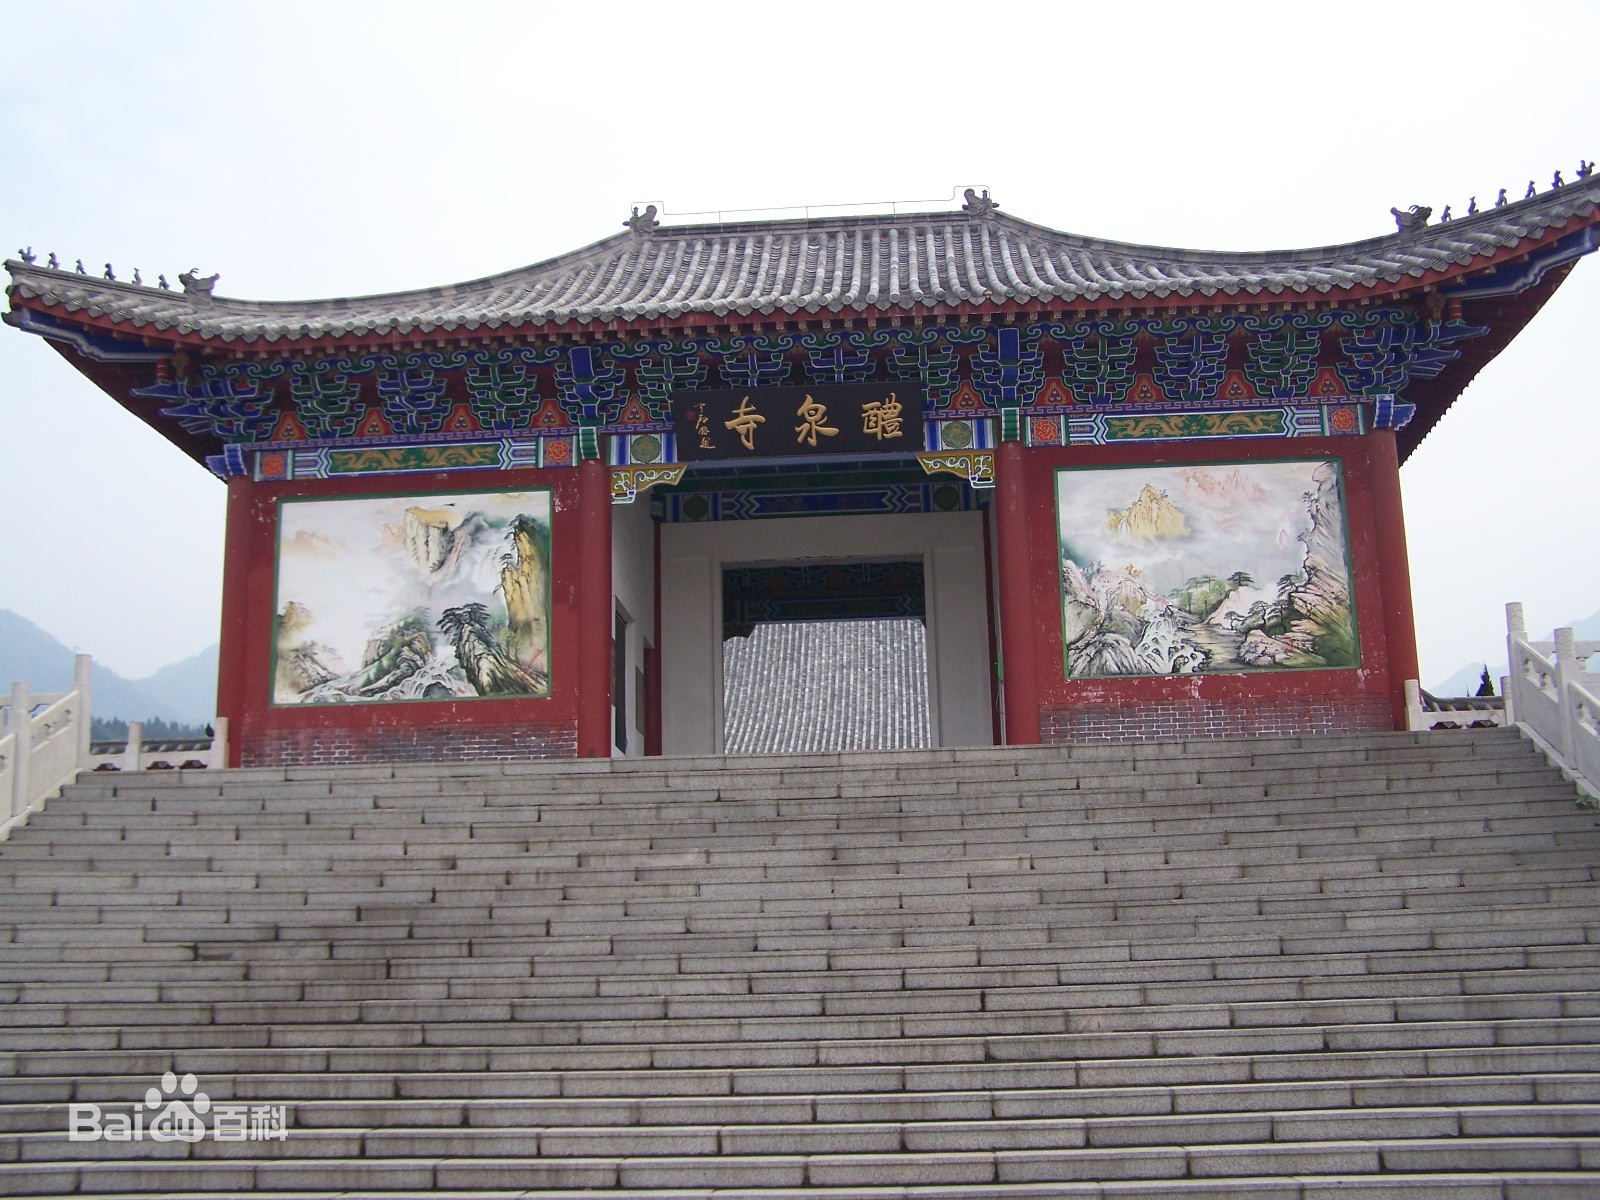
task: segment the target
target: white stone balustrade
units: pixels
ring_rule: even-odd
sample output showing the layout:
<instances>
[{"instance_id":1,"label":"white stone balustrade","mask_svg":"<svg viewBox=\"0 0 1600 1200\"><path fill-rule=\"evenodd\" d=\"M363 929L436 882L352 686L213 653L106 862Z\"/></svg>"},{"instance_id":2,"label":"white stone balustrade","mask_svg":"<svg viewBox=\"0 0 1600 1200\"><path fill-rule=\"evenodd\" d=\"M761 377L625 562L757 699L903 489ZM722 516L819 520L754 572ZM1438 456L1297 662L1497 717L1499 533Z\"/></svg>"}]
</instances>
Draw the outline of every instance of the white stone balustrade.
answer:
<instances>
[{"instance_id":1,"label":"white stone balustrade","mask_svg":"<svg viewBox=\"0 0 1600 1200\"><path fill-rule=\"evenodd\" d=\"M91 656L78 654L75 661L73 690L63 693L33 693L25 682L14 682L9 698L3 706L6 712L5 733L0 742L0 837L88 766L91 695Z\"/></svg>"},{"instance_id":2,"label":"white stone balustrade","mask_svg":"<svg viewBox=\"0 0 1600 1200\"><path fill-rule=\"evenodd\" d=\"M1563 767L1586 794L1600 798L1600 681L1586 671L1588 660L1600 652L1600 641L1577 641L1570 626L1556 630L1553 642L1528 639L1522 604L1513 602L1506 606L1509 673L1505 694L1510 718Z\"/></svg>"},{"instance_id":3,"label":"white stone balustrade","mask_svg":"<svg viewBox=\"0 0 1600 1200\"><path fill-rule=\"evenodd\" d=\"M91 769L129 771L183 767L185 763L198 762L208 768L227 767L228 743L228 723L226 718L218 717L211 722L214 732L210 738L145 740L142 722L129 721L126 741L98 741L91 747L90 760Z\"/></svg>"},{"instance_id":4,"label":"white stone balustrade","mask_svg":"<svg viewBox=\"0 0 1600 1200\"><path fill-rule=\"evenodd\" d=\"M1501 680L1501 696L1435 697L1422 690L1417 680L1407 680L1405 687L1409 729L1415 731L1492 726L1509 724L1504 701L1505 681Z\"/></svg>"},{"instance_id":5,"label":"white stone balustrade","mask_svg":"<svg viewBox=\"0 0 1600 1200\"><path fill-rule=\"evenodd\" d=\"M0 696L0 807L0 840L8 836L11 829L82 772L107 764L119 770L144 770L164 762L176 769L195 761L207 767L226 767L228 750L228 725L225 718L215 718L213 738L193 741L143 742L141 722L130 722L128 741L107 754L102 746L91 750L90 736L92 700L90 655L76 655L73 690L63 693L35 693L26 682L14 682L9 697Z\"/></svg>"}]
</instances>

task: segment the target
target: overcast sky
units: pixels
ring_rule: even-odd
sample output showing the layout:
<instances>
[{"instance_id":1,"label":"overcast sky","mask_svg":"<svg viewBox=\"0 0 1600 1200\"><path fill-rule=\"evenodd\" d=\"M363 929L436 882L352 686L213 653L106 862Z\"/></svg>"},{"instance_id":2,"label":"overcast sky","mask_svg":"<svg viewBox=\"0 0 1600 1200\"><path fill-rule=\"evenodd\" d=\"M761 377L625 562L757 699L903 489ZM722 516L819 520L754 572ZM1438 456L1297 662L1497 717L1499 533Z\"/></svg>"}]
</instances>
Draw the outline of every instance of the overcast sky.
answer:
<instances>
[{"instance_id":1,"label":"overcast sky","mask_svg":"<svg viewBox=\"0 0 1600 1200\"><path fill-rule=\"evenodd\" d=\"M951 3L647 4L70 3L5 7L7 69L0 81L0 251L27 246L121 276L220 272L219 295L282 299L358 294L460 281L536 261L613 235L633 203L654 202L673 213L949 197L956 186L987 186L1008 213L1065 231L1153 244L1218 249L1267 249L1358 240L1393 230L1389 206L1483 203L1600 155L1600 88L1591 58L1600 28L1596 6L1483 4L1043 5ZM126 675L138 677L217 640L224 486L87 383L42 340L0 328L0 602ZM1503 659L1503 602L1522 598L1536 630L1600 609L1594 514L1600 261L1584 261L1527 330L1467 390L1402 471L1424 684L1472 659Z\"/></svg>"}]
</instances>

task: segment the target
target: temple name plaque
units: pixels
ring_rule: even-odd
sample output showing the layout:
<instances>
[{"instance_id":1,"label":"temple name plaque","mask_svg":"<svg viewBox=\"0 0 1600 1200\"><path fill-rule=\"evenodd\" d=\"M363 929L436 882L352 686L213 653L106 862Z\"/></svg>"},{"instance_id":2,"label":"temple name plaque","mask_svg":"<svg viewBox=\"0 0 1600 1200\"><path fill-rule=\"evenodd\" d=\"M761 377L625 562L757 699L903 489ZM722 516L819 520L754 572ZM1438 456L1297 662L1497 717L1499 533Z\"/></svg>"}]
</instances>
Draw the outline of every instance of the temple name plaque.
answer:
<instances>
[{"instance_id":1,"label":"temple name plaque","mask_svg":"<svg viewBox=\"0 0 1600 1200\"><path fill-rule=\"evenodd\" d=\"M673 393L672 412L680 461L726 460L822 455L911 454L925 449L922 386L919 382L896 381L880 383L690 391Z\"/></svg>"}]
</instances>

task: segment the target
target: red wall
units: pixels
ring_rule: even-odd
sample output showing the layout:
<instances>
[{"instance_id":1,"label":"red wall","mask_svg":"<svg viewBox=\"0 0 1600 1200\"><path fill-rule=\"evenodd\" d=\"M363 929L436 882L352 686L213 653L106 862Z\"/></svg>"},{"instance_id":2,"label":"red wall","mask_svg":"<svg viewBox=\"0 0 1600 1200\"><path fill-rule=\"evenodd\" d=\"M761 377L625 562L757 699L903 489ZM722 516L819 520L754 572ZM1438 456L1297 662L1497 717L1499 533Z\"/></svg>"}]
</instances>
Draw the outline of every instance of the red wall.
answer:
<instances>
[{"instance_id":1,"label":"red wall","mask_svg":"<svg viewBox=\"0 0 1600 1200\"><path fill-rule=\"evenodd\" d=\"M1403 554L1379 554L1379 544L1404 547L1397 504L1379 513L1374 497L1397 497L1397 470L1377 443L1381 435L1252 443L1166 443L1101 447L1033 448L1020 455L1026 502L1032 636L1027 647L1037 665L1041 734L1044 742L1365 731L1403 727L1403 681L1416 667L1406 667L1411 598ZM577 470L549 469L267 484L240 479L230 481L218 713L228 718L235 765L380 761L432 761L487 757L571 757L577 753L578 599ZM1361 661L1360 668L1119 679L1066 680L1063 669L1054 480L1055 467L1168 464L1320 457L1341 459ZM299 708L271 706L275 592L276 502L283 498L491 491L537 486L552 489L552 697L540 700L421 701Z\"/></svg>"},{"instance_id":2,"label":"red wall","mask_svg":"<svg viewBox=\"0 0 1600 1200\"><path fill-rule=\"evenodd\" d=\"M578 472L569 468L276 483L230 480L225 554L218 713L228 719L233 765L382 761L433 761L474 758L575 757L577 720L577 584L576 519ZM551 569L551 697L544 699L417 701L302 707L272 707L277 500L286 498L495 491L544 486L552 490Z\"/></svg>"},{"instance_id":3,"label":"red wall","mask_svg":"<svg viewBox=\"0 0 1600 1200\"><path fill-rule=\"evenodd\" d=\"M1401 588L1409 621L1409 583L1403 564L1387 578L1378 551L1379 527L1374 505L1373 436L1261 441L1256 443L1191 442L1095 447L1038 447L1022 455L1028 506L1030 574L1042 741L1061 741L1348 732L1395 728L1395 696L1403 696L1403 678L1391 671L1391 654L1385 630L1386 601L1395 601ZM1335 458L1342 460L1349 545L1361 660L1359 669L1307 669L1185 676L1068 680L1064 673L1054 478L1055 467Z\"/></svg>"}]
</instances>

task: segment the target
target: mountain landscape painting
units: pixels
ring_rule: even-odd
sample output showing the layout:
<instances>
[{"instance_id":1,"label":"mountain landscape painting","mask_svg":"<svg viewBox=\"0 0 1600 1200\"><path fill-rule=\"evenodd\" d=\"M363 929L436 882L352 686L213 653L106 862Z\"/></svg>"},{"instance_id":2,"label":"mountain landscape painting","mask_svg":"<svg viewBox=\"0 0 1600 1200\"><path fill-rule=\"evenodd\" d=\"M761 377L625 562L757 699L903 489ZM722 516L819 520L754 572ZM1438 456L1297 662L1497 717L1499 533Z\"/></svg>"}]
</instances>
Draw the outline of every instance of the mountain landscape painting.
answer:
<instances>
[{"instance_id":1,"label":"mountain landscape painting","mask_svg":"<svg viewBox=\"0 0 1600 1200\"><path fill-rule=\"evenodd\" d=\"M1068 679L1359 666L1341 475L1337 459L1148 467L1059 469L1056 478L1065 669Z\"/></svg>"},{"instance_id":2,"label":"mountain landscape painting","mask_svg":"<svg viewBox=\"0 0 1600 1200\"><path fill-rule=\"evenodd\" d=\"M541 698L550 695L550 493L543 489L518 492L283 501L279 508L273 703L283 705L526 697Z\"/></svg>"}]
</instances>

